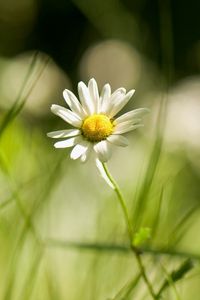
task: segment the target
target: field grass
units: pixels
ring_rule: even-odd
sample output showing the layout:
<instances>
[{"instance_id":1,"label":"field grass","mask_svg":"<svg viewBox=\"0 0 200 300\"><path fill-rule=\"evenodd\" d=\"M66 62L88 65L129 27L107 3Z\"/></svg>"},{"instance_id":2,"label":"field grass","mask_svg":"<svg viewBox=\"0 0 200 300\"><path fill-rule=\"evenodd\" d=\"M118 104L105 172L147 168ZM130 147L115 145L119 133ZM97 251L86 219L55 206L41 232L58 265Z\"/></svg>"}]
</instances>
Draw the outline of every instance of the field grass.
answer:
<instances>
[{"instance_id":1,"label":"field grass","mask_svg":"<svg viewBox=\"0 0 200 300\"><path fill-rule=\"evenodd\" d=\"M124 195L134 232L138 232L140 228L147 227L151 229L151 237L138 247L139 255L142 265L138 266L137 260L131 248L122 212L115 193L100 177L92 160L86 164L70 161L68 151L59 151L54 149L51 142L46 136L46 132L51 130L49 122L30 125L23 113L26 102L45 69L49 61L46 57L38 68L38 54L35 53L24 75L24 83L19 89L19 94L10 108L1 115L0 136L0 179L1 185L0 196L0 239L1 243L0 258L0 299L5 300L33 300L95 299L116 300L147 299L186 300L197 299L200 291L198 282L200 278L199 267L200 254L198 250L200 242L199 235L199 175L183 148L179 147L172 151L165 140L165 105L161 103L158 117L148 117L146 128L142 129L130 136L130 145L127 149L117 150L109 164L109 168L116 179ZM149 291L148 282L154 293L153 297ZM151 126L151 118L157 126Z\"/></svg>"}]
</instances>

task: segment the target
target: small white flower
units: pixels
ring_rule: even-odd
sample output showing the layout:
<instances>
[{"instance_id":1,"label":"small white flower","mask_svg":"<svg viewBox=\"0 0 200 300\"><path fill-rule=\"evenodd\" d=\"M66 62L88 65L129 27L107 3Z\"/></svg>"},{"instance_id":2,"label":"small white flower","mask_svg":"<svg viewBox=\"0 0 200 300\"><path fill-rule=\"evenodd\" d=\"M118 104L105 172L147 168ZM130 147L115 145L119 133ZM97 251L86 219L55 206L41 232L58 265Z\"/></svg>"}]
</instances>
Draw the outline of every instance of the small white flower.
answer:
<instances>
[{"instance_id":1,"label":"small white flower","mask_svg":"<svg viewBox=\"0 0 200 300\"><path fill-rule=\"evenodd\" d=\"M48 136L52 138L63 138L65 139L54 144L55 148L60 148L73 147L70 157L74 159L80 158L83 162L87 160L92 150L96 153L97 158L102 162L106 162L110 158L112 146L120 146L124 147L128 145L128 140L122 135L139 127L143 126L140 122L142 116L148 112L149 110L145 108L136 109L128 112L118 117L115 117L120 110L125 106L136 90L131 90L127 94L125 88L119 88L111 94L111 88L109 84L106 84L99 95L97 84L95 80L91 79L88 84L88 88L83 82L79 82L78 87L80 102L72 92L66 89L63 94L65 100L70 109L65 108L61 106L53 104L50 110L71 125L74 129L67 129L48 133Z\"/></svg>"}]
</instances>

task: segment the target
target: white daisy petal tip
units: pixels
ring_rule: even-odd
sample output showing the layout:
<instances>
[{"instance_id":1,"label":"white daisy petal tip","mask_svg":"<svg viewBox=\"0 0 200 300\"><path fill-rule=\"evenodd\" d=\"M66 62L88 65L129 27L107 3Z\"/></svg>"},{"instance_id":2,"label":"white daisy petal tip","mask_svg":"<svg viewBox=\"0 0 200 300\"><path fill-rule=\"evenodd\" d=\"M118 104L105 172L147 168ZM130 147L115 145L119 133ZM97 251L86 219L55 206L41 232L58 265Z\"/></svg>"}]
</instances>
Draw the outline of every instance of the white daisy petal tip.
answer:
<instances>
[{"instance_id":1,"label":"white daisy petal tip","mask_svg":"<svg viewBox=\"0 0 200 300\"><path fill-rule=\"evenodd\" d=\"M64 138L73 137L77 136L81 134L81 131L77 129L67 129L65 130L60 130L47 133L47 136L51 138Z\"/></svg>"},{"instance_id":2,"label":"white daisy petal tip","mask_svg":"<svg viewBox=\"0 0 200 300\"><path fill-rule=\"evenodd\" d=\"M88 160L90 156L91 152L92 149L91 144L88 143L88 147L86 151L81 155L80 160L82 163L86 163Z\"/></svg>"},{"instance_id":3,"label":"white daisy petal tip","mask_svg":"<svg viewBox=\"0 0 200 300\"><path fill-rule=\"evenodd\" d=\"M63 96L66 102L69 100L69 94L71 93L73 93L68 90L68 89L64 89L66 90L63 90Z\"/></svg>"},{"instance_id":4,"label":"white daisy petal tip","mask_svg":"<svg viewBox=\"0 0 200 300\"><path fill-rule=\"evenodd\" d=\"M108 83L107 82L104 86L105 88L111 90L111 85Z\"/></svg>"},{"instance_id":5,"label":"white daisy petal tip","mask_svg":"<svg viewBox=\"0 0 200 300\"><path fill-rule=\"evenodd\" d=\"M129 94L129 100L135 93L135 89L130 90L127 94L127 97Z\"/></svg>"},{"instance_id":6,"label":"white daisy petal tip","mask_svg":"<svg viewBox=\"0 0 200 300\"><path fill-rule=\"evenodd\" d=\"M112 135L107 138L108 141L113 144L117 146L126 147L129 145L129 142L127 138L121 135L119 135L115 134L117 135Z\"/></svg>"},{"instance_id":7,"label":"white daisy petal tip","mask_svg":"<svg viewBox=\"0 0 200 300\"><path fill-rule=\"evenodd\" d=\"M54 146L56 148L69 148L74 146L79 142L80 138L77 136L78 137L73 137L66 140L63 140L55 143Z\"/></svg>"},{"instance_id":8,"label":"white daisy petal tip","mask_svg":"<svg viewBox=\"0 0 200 300\"><path fill-rule=\"evenodd\" d=\"M73 149L71 152L70 157L71 159L75 160L79 158L87 151L88 147L89 146L85 145L77 144Z\"/></svg>"},{"instance_id":9,"label":"white daisy petal tip","mask_svg":"<svg viewBox=\"0 0 200 300\"><path fill-rule=\"evenodd\" d=\"M84 153L80 158L80 159L82 163L86 163L87 159L87 157Z\"/></svg>"},{"instance_id":10,"label":"white daisy petal tip","mask_svg":"<svg viewBox=\"0 0 200 300\"><path fill-rule=\"evenodd\" d=\"M88 83L88 85L91 84L97 85L97 83L95 79L93 78L91 78Z\"/></svg>"},{"instance_id":11,"label":"white daisy petal tip","mask_svg":"<svg viewBox=\"0 0 200 300\"><path fill-rule=\"evenodd\" d=\"M110 96L111 94L111 85L108 83L106 83L103 87L102 92L103 92L108 95Z\"/></svg>"},{"instance_id":12,"label":"white daisy petal tip","mask_svg":"<svg viewBox=\"0 0 200 300\"><path fill-rule=\"evenodd\" d=\"M104 140L99 142L94 145L94 150L97 154L98 157L101 162L107 162L111 156L111 148L109 144L106 140Z\"/></svg>"},{"instance_id":13,"label":"white daisy petal tip","mask_svg":"<svg viewBox=\"0 0 200 300\"><path fill-rule=\"evenodd\" d=\"M56 106L56 104L52 104L50 108L53 113L56 111L57 104Z\"/></svg>"},{"instance_id":14,"label":"white daisy petal tip","mask_svg":"<svg viewBox=\"0 0 200 300\"><path fill-rule=\"evenodd\" d=\"M69 90L66 89L64 90L63 91L63 96L64 98L68 96L67 91Z\"/></svg>"},{"instance_id":15,"label":"white daisy petal tip","mask_svg":"<svg viewBox=\"0 0 200 300\"><path fill-rule=\"evenodd\" d=\"M53 138L52 133L53 132L49 132L45 135L47 135L47 137Z\"/></svg>"},{"instance_id":16,"label":"white daisy petal tip","mask_svg":"<svg viewBox=\"0 0 200 300\"><path fill-rule=\"evenodd\" d=\"M115 188L113 184L107 175L102 163L99 159L96 159L96 165L100 175L105 181L108 185L110 187L114 190Z\"/></svg>"},{"instance_id":17,"label":"white daisy petal tip","mask_svg":"<svg viewBox=\"0 0 200 300\"><path fill-rule=\"evenodd\" d=\"M126 89L122 87L122 88L119 89L119 92L122 94L126 94Z\"/></svg>"},{"instance_id":18,"label":"white daisy petal tip","mask_svg":"<svg viewBox=\"0 0 200 300\"><path fill-rule=\"evenodd\" d=\"M148 108L141 108L133 110L136 112L134 113L136 113L142 117L143 116L151 112L152 111Z\"/></svg>"},{"instance_id":19,"label":"white daisy petal tip","mask_svg":"<svg viewBox=\"0 0 200 300\"><path fill-rule=\"evenodd\" d=\"M80 89L81 88L85 88L86 86L84 82L82 81L81 80L78 84L78 88Z\"/></svg>"}]
</instances>

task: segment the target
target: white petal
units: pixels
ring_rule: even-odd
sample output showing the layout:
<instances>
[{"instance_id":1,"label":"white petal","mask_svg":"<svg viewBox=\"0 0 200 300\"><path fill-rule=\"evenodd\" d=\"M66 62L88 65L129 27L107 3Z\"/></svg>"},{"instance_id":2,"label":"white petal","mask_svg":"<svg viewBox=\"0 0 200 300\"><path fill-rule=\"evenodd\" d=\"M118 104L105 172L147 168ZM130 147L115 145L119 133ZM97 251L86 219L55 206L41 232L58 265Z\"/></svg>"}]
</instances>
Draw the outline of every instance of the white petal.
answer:
<instances>
[{"instance_id":1,"label":"white petal","mask_svg":"<svg viewBox=\"0 0 200 300\"><path fill-rule=\"evenodd\" d=\"M118 89L112 94L108 100L106 106L105 104L103 109L102 107L102 113L104 113L108 115L112 111L113 105L115 105L116 101L118 103L124 96L126 92L127 91L123 88L120 88Z\"/></svg>"},{"instance_id":2,"label":"white petal","mask_svg":"<svg viewBox=\"0 0 200 300\"><path fill-rule=\"evenodd\" d=\"M138 123L136 124L140 123L141 119L137 119L136 122L134 122L131 120L123 122L116 124L114 129L117 130L126 126L126 127L130 127L132 125L137 125L134 123Z\"/></svg>"},{"instance_id":3,"label":"white petal","mask_svg":"<svg viewBox=\"0 0 200 300\"><path fill-rule=\"evenodd\" d=\"M63 91L63 95L66 102L72 111L76 113L81 119L85 117L86 115L86 114L83 109L80 103L75 95L70 91L66 89Z\"/></svg>"},{"instance_id":4,"label":"white petal","mask_svg":"<svg viewBox=\"0 0 200 300\"><path fill-rule=\"evenodd\" d=\"M78 140L79 142L81 138L79 137L74 137L69 139L61 141L60 141L54 144L54 147L57 148L64 148L71 147L78 143Z\"/></svg>"},{"instance_id":5,"label":"white petal","mask_svg":"<svg viewBox=\"0 0 200 300\"><path fill-rule=\"evenodd\" d=\"M132 90L130 91L123 97L117 101L116 100L114 104L113 102L113 106L110 112L109 113L109 117L111 118L115 116L128 102L133 95L135 91L136 90Z\"/></svg>"},{"instance_id":6,"label":"white petal","mask_svg":"<svg viewBox=\"0 0 200 300\"><path fill-rule=\"evenodd\" d=\"M87 161L90 155L92 148L92 144L90 143L89 142L88 147L85 153L83 154L82 155L80 159L81 159L81 163L82 161L83 163Z\"/></svg>"},{"instance_id":7,"label":"white petal","mask_svg":"<svg viewBox=\"0 0 200 300\"><path fill-rule=\"evenodd\" d=\"M77 114L76 114L70 110L58 105L53 104L51 107L51 111L55 114L62 118L65 121L75 127L80 127L82 125L82 121Z\"/></svg>"},{"instance_id":8,"label":"white petal","mask_svg":"<svg viewBox=\"0 0 200 300\"><path fill-rule=\"evenodd\" d=\"M114 128L114 132L117 132L115 131L123 128L128 128L133 125L137 125L138 124L133 124L132 120L130 121L131 120L123 122L122 122L118 124L116 124Z\"/></svg>"},{"instance_id":9,"label":"white petal","mask_svg":"<svg viewBox=\"0 0 200 300\"><path fill-rule=\"evenodd\" d=\"M55 131L47 133L47 136L53 138L64 138L69 137L76 136L81 134L81 131L77 129L66 129L68 130L63 130Z\"/></svg>"},{"instance_id":10,"label":"white petal","mask_svg":"<svg viewBox=\"0 0 200 300\"><path fill-rule=\"evenodd\" d=\"M111 148L107 141L105 140L102 141L94 145L94 149L97 154L100 161L104 162L108 161L111 155Z\"/></svg>"},{"instance_id":11,"label":"white petal","mask_svg":"<svg viewBox=\"0 0 200 300\"><path fill-rule=\"evenodd\" d=\"M83 107L87 114L93 114L94 112L95 111L93 102L90 95L89 91L87 87L83 82L79 82L78 87L78 91L81 103Z\"/></svg>"},{"instance_id":12,"label":"white petal","mask_svg":"<svg viewBox=\"0 0 200 300\"><path fill-rule=\"evenodd\" d=\"M94 113L98 113L99 112L100 104L100 100L99 96L98 87L96 82L94 78L90 79L90 80L88 84L88 87L91 98L93 102L94 108Z\"/></svg>"},{"instance_id":13,"label":"white petal","mask_svg":"<svg viewBox=\"0 0 200 300\"><path fill-rule=\"evenodd\" d=\"M120 135L119 135L115 134L117 135L112 135L107 138L107 140L111 143L115 144L115 145L124 147L128 146L128 139Z\"/></svg>"},{"instance_id":14,"label":"white petal","mask_svg":"<svg viewBox=\"0 0 200 300\"><path fill-rule=\"evenodd\" d=\"M121 87L122 88L119 88L112 93L110 99L111 103L114 104L116 100L119 96L125 96L126 92L126 89Z\"/></svg>"},{"instance_id":15,"label":"white petal","mask_svg":"<svg viewBox=\"0 0 200 300\"><path fill-rule=\"evenodd\" d=\"M101 103L100 112L101 112L105 111L106 107L107 107L109 99L110 99L111 93L111 88L109 84L105 84L102 90L100 98L101 98Z\"/></svg>"},{"instance_id":16,"label":"white petal","mask_svg":"<svg viewBox=\"0 0 200 300\"><path fill-rule=\"evenodd\" d=\"M124 95L126 94L126 89L122 87L119 88L113 92L111 96L114 97L115 97L115 95L119 93L119 92Z\"/></svg>"},{"instance_id":17,"label":"white petal","mask_svg":"<svg viewBox=\"0 0 200 300\"><path fill-rule=\"evenodd\" d=\"M122 134L136 129L137 128L145 126L143 124L131 125L130 124L128 125L124 123L122 127L122 123L121 125L120 123L121 126L117 127L117 125L115 131L113 132L114 136L116 134Z\"/></svg>"},{"instance_id":18,"label":"white petal","mask_svg":"<svg viewBox=\"0 0 200 300\"><path fill-rule=\"evenodd\" d=\"M70 155L71 159L75 160L82 156L87 150L88 148L88 144L89 144L87 141L86 143L78 144L74 147Z\"/></svg>"},{"instance_id":19,"label":"white petal","mask_svg":"<svg viewBox=\"0 0 200 300\"><path fill-rule=\"evenodd\" d=\"M102 177L106 182L112 189L116 189L115 188L113 184L108 177L106 173L100 160L98 159L96 159L96 165L98 169L100 174Z\"/></svg>"},{"instance_id":20,"label":"white petal","mask_svg":"<svg viewBox=\"0 0 200 300\"><path fill-rule=\"evenodd\" d=\"M130 121L132 120L134 123L137 119L138 118L143 117L143 115L147 114L145 113L149 113L150 110L146 108L138 108L140 109L136 109L128 112L115 119L115 122L118 124L123 122Z\"/></svg>"}]
</instances>

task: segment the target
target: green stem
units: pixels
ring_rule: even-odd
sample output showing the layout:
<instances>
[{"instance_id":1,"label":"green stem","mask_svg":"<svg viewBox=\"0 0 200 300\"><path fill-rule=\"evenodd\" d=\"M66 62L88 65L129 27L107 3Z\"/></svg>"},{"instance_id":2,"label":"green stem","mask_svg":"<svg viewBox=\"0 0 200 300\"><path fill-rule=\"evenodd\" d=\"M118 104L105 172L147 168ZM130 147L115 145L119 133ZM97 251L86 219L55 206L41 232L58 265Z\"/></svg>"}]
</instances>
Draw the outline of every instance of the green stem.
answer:
<instances>
[{"instance_id":1,"label":"green stem","mask_svg":"<svg viewBox=\"0 0 200 300\"><path fill-rule=\"evenodd\" d=\"M146 273L144 266L142 262L141 255L142 254L138 252L136 248L135 251L133 247L133 250L135 254L135 256L137 260L140 270L140 271L145 282L148 288L149 292L154 300L160 299L159 298L154 291L150 281L149 280Z\"/></svg>"},{"instance_id":2,"label":"green stem","mask_svg":"<svg viewBox=\"0 0 200 300\"><path fill-rule=\"evenodd\" d=\"M106 174L113 186L123 212L124 218L127 226L127 230L129 235L130 243L131 248L134 253L138 263L138 265L140 269L141 274L146 284L149 291L149 292L154 300L158 299L148 278L146 274L145 269L142 262L141 255L140 251L135 247L134 247L132 243L133 235L133 231L126 203L118 185L110 173L106 164L107 163L102 163L103 168Z\"/></svg>"},{"instance_id":3,"label":"green stem","mask_svg":"<svg viewBox=\"0 0 200 300\"><path fill-rule=\"evenodd\" d=\"M114 190L116 193L122 209L126 223L129 236L129 238L132 245L133 232L131 222L129 216L127 207L125 201L118 185L110 173L108 169L106 164L104 163L102 163L104 170L109 179L113 185L114 186Z\"/></svg>"}]
</instances>

